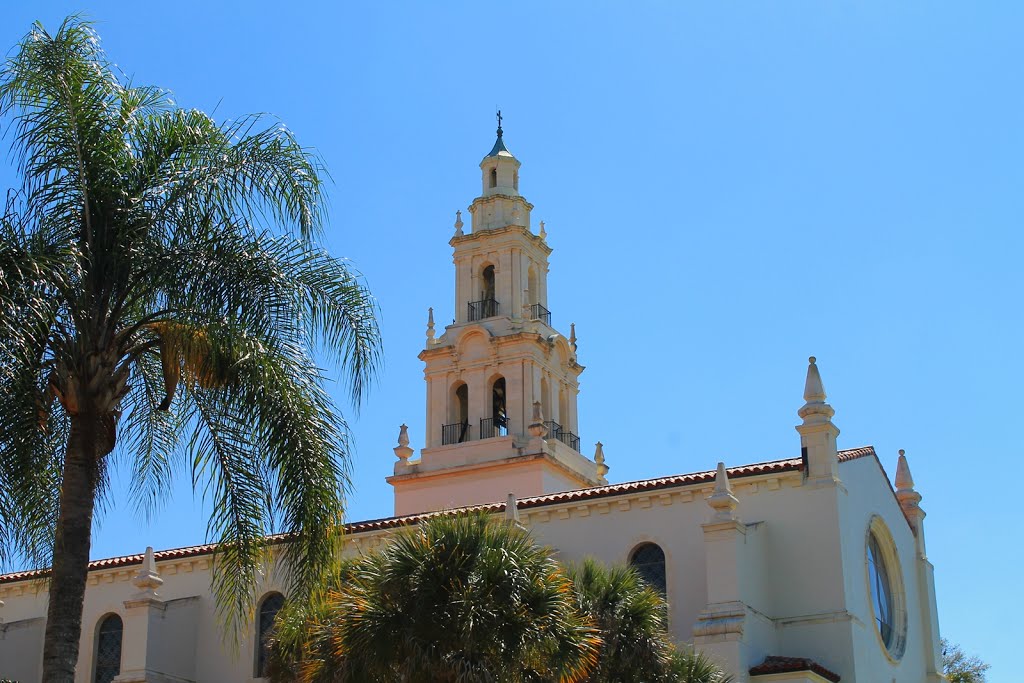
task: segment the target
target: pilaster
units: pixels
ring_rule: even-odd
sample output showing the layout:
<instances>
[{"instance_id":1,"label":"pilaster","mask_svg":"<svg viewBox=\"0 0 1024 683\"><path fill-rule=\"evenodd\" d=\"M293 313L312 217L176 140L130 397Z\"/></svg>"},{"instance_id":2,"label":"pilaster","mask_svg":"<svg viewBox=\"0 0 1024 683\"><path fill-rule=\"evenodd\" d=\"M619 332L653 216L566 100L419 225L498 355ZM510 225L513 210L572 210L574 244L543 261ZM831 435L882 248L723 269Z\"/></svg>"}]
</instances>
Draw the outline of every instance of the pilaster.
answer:
<instances>
[{"instance_id":1,"label":"pilaster","mask_svg":"<svg viewBox=\"0 0 1024 683\"><path fill-rule=\"evenodd\" d=\"M715 490L707 501L713 512L711 519L703 525L707 586L707 603L693 628L695 646L731 671L742 672L745 664L742 651L745 631L751 612L743 599L742 570L745 560L746 529L737 512L738 501L732 493L724 463L718 463Z\"/></svg>"}]
</instances>

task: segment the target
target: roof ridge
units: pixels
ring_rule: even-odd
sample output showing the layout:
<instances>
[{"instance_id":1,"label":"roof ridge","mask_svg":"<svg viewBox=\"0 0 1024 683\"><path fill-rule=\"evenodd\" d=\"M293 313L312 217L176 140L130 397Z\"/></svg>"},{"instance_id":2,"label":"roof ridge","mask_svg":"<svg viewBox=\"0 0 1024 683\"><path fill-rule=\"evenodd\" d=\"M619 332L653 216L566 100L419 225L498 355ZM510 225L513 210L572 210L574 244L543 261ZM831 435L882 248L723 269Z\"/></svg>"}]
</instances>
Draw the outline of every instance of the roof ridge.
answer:
<instances>
[{"instance_id":1,"label":"roof ridge","mask_svg":"<svg viewBox=\"0 0 1024 683\"><path fill-rule=\"evenodd\" d=\"M520 508L542 507L546 505L620 495L713 481L717 470L703 470L695 472L684 473L528 497L519 499ZM408 526L426 518L440 514L471 511L502 512L505 507L505 500L443 510L349 522L344 525L344 532L348 534ZM726 473L731 478L798 470L804 466L800 457L757 462L728 468ZM155 551L154 556L157 561L199 556L212 553L217 544L209 543ZM88 571L140 564L145 554L137 553L90 561ZM0 574L0 584L41 577L49 574L50 568L43 568ZM874 454L874 448L870 445L839 451L841 462ZM279 542L287 538L287 534L274 534L266 537L269 542Z\"/></svg>"}]
</instances>

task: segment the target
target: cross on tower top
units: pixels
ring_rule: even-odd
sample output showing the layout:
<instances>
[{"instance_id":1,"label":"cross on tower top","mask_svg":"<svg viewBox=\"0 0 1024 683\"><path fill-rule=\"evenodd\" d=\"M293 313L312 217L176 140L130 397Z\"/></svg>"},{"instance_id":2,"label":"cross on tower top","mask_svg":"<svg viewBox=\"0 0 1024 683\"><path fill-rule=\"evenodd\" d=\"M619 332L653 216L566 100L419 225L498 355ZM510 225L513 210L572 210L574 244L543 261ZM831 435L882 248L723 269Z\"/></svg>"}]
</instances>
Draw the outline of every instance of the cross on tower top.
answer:
<instances>
[{"instance_id":1,"label":"cross on tower top","mask_svg":"<svg viewBox=\"0 0 1024 683\"><path fill-rule=\"evenodd\" d=\"M497 131L497 135L500 139L502 136L502 117L501 110L499 108L496 115L498 126Z\"/></svg>"}]
</instances>

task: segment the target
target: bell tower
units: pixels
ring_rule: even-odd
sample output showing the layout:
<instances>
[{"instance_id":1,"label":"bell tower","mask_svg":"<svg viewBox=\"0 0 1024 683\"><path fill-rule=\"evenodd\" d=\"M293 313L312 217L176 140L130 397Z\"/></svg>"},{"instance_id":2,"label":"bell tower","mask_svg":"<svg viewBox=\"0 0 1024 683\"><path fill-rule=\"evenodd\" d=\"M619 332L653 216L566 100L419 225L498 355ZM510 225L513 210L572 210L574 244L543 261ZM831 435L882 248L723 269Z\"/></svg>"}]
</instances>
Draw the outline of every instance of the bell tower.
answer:
<instances>
[{"instance_id":1,"label":"bell tower","mask_svg":"<svg viewBox=\"0 0 1024 683\"><path fill-rule=\"evenodd\" d=\"M524 497L601 485L608 468L581 455L577 411L578 378L584 368L577 362L574 326L568 340L556 331L547 302L548 247L543 222L537 235L531 229L532 205L519 194L519 162L505 146L499 111L497 138L490 152L480 161L482 192L468 208L472 220L468 232L458 211L451 244L455 269L454 322L436 337L432 308L428 320L426 347L418 356L425 363L426 399L426 445L415 460L406 435L396 451L395 474L387 479L395 489L395 515L400 515L504 500L509 492Z\"/></svg>"}]
</instances>

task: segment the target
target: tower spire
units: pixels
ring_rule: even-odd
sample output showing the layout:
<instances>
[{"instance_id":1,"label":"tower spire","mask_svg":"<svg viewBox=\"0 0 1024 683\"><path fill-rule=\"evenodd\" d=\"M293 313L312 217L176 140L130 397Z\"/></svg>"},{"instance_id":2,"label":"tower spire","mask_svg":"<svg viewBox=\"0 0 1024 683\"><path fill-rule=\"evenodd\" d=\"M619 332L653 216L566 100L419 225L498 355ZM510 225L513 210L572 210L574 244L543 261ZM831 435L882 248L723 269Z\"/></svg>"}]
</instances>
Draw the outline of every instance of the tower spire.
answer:
<instances>
[{"instance_id":1,"label":"tower spire","mask_svg":"<svg viewBox=\"0 0 1024 683\"><path fill-rule=\"evenodd\" d=\"M804 394L805 403L797 412L803 423L795 428L801 435L801 454L805 464L808 482L816 484L838 483L838 454L836 438L840 432L831 420L836 411L824 400L827 398L815 356L808 358L808 367L805 381Z\"/></svg>"}]
</instances>

